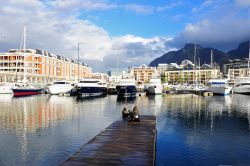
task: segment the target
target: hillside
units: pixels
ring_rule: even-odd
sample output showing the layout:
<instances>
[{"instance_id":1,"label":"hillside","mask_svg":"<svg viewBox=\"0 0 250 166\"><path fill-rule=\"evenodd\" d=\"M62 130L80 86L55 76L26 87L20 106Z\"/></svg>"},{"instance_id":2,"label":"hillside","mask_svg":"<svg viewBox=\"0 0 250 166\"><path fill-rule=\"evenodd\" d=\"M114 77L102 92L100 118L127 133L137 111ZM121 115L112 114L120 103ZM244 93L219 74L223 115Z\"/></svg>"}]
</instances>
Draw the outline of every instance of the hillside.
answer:
<instances>
[{"instance_id":1,"label":"hillside","mask_svg":"<svg viewBox=\"0 0 250 166\"><path fill-rule=\"evenodd\" d=\"M248 41L240 44L237 49L234 49L226 53L217 49L211 48L204 48L200 45L196 45L197 51L197 55L200 59L200 63L203 64L205 63L210 64L211 50L213 50L213 61L217 63L221 66L222 68L224 63L225 63L230 59L237 59L248 58L248 53L249 43ZM171 51L159 57L152 61L149 65L152 66L156 66L160 63L176 63L180 64L183 60L187 59L193 62L194 60L194 51L195 45L191 43L185 45L182 49L175 51Z\"/></svg>"}]
</instances>

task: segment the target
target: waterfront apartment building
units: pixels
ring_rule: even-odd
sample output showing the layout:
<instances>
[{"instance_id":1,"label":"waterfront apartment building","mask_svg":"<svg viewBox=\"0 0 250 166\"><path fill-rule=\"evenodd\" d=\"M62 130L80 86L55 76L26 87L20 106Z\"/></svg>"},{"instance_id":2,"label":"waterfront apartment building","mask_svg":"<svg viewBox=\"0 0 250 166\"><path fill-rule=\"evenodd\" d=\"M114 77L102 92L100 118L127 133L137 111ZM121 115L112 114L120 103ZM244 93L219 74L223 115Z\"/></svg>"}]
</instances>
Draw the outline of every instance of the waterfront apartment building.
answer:
<instances>
[{"instance_id":1,"label":"waterfront apartment building","mask_svg":"<svg viewBox=\"0 0 250 166\"><path fill-rule=\"evenodd\" d=\"M185 83L192 84L198 81L199 82L203 84L205 84L211 79L219 78L221 77L220 70L218 67L214 68L207 64L204 64L200 67L194 66L194 65L191 61L185 60L179 65L175 63L171 63L166 66L165 67L165 72L160 71L165 74L160 75L164 78L164 82L173 83L171 84L180 83ZM163 69L159 69L159 65L157 68L157 69L161 70Z\"/></svg>"},{"instance_id":2,"label":"waterfront apartment building","mask_svg":"<svg viewBox=\"0 0 250 166\"><path fill-rule=\"evenodd\" d=\"M16 82L23 79L25 76L29 82L47 84L51 83L57 80L67 80L76 81L79 79L92 77L92 68L87 66L83 63L78 63L77 61L63 57L58 55L50 54L49 52L37 49L15 50L9 50L9 53L0 53L0 82Z\"/></svg>"},{"instance_id":3,"label":"waterfront apartment building","mask_svg":"<svg viewBox=\"0 0 250 166\"><path fill-rule=\"evenodd\" d=\"M109 77L107 73L102 73L96 72L98 73L92 73L92 78L101 80L103 82L109 82Z\"/></svg>"},{"instance_id":4,"label":"waterfront apartment building","mask_svg":"<svg viewBox=\"0 0 250 166\"><path fill-rule=\"evenodd\" d=\"M249 61L249 59L247 58L243 59L238 59L230 60L225 64L224 65L224 74L227 74L228 76L228 78L233 79L238 78L236 77L241 77L250 76Z\"/></svg>"},{"instance_id":5,"label":"waterfront apartment building","mask_svg":"<svg viewBox=\"0 0 250 166\"><path fill-rule=\"evenodd\" d=\"M128 73L132 74L135 78L136 82L139 84L141 84L149 82L150 78L152 78L153 75L157 73L156 67L150 67L144 64L138 67L129 67L129 71Z\"/></svg>"}]
</instances>

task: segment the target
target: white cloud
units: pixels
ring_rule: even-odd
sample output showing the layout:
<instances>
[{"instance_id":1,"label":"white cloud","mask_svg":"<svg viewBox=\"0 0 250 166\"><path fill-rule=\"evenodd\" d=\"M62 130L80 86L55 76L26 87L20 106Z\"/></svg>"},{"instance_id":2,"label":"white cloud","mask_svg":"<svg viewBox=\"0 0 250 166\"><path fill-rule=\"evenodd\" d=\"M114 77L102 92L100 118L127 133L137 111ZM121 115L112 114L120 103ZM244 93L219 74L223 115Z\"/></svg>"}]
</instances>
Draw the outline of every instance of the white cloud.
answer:
<instances>
[{"instance_id":1,"label":"white cloud","mask_svg":"<svg viewBox=\"0 0 250 166\"><path fill-rule=\"evenodd\" d=\"M249 7L250 5L250 0L235 0L236 4L240 6L241 7Z\"/></svg>"},{"instance_id":2,"label":"white cloud","mask_svg":"<svg viewBox=\"0 0 250 166\"><path fill-rule=\"evenodd\" d=\"M115 37L110 37L108 33L103 28L99 27L88 21L79 19L76 14L71 14L62 19L61 13L56 10L51 10L48 2L44 3L40 1L17 1L17 4L13 1L5 2L4 5L0 6L0 22L4 22L0 28L0 36L1 34L0 47L0 51L6 51L11 48L19 48L23 28L25 23L27 26L27 47L47 50L55 54L59 54L70 58L77 59L77 43L80 42L80 56L83 61L89 62L95 71L99 70L104 71L110 68L114 68L118 65L113 65L117 58L119 59L121 65L118 66L123 67L123 68L131 65L138 65L142 63L148 64L150 61L166 52L169 48L164 44L170 40L168 37L159 38L161 37L146 38L130 35Z\"/></svg>"},{"instance_id":3,"label":"white cloud","mask_svg":"<svg viewBox=\"0 0 250 166\"><path fill-rule=\"evenodd\" d=\"M156 7L156 11L159 12L163 12L167 10L171 9L183 4L183 2L181 1L175 1L171 3L168 3L168 4L164 6L160 6Z\"/></svg>"},{"instance_id":4,"label":"white cloud","mask_svg":"<svg viewBox=\"0 0 250 166\"><path fill-rule=\"evenodd\" d=\"M243 19L223 18L225 19L215 20L203 20L199 22L192 24L188 24L185 28L179 35L175 37L174 41L175 47L177 43L180 47L186 43L190 43L191 42L200 44L204 46L208 46L226 50L231 49L237 46L239 43L250 39L250 29L247 27L250 27L250 20Z\"/></svg>"},{"instance_id":5,"label":"white cloud","mask_svg":"<svg viewBox=\"0 0 250 166\"><path fill-rule=\"evenodd\" d=\"M105 1L101 0L83 0L85 1L79 0L57 0L53 1L49 1L49 3L48 4L52 6L54 8L58 10L70 12L70 11L87 10L85 11L102 10L108 10L113 9L119 7L115 4L109 3Z\"/></svg>"},{"instance_id":6,"label":"white cloud","mask_svg":"<svg viewBox=\"0 0 250 166\"><path fill-rule=\"evenodd\" d=\"M173 46L178 47L182 47L185 43L189 43L191 42L200 44L206 47L206 46L213 47L227 51L230 49L237 47L238 44L242 42L250 39L250 13L247 13L245 8L240 7L235 3L225 3L229 0L217 1L212 1L208 0L210 1L206 1L197 8L196 11L200 11L198 15L193 15L193 22L186 24L185 28L177 35L173 38ZM204 8L201 10L199 9Z\"/></svg>"},{"instance_id":7,"label":"white cloud","mask_svg":"<svg viewBox=\"0 0 250 166\"><path fill-rule=\"evenodd\" d=\"M127 10L132 11L136 13L143 14L152 14L154 11L154 7L150 6L143 5L133 4L127 4L122 7L125 8Z\"/></svg>"}]
</instances>

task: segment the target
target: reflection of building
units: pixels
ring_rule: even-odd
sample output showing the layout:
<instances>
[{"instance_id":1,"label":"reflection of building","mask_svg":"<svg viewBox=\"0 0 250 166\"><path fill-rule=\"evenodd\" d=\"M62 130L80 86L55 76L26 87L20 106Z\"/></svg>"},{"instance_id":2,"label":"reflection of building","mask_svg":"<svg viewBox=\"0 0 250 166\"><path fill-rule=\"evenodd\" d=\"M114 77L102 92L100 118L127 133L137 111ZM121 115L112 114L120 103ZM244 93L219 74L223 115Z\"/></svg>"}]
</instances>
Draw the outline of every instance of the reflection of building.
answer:
<instances>
[{"instance_id":1,"label":"reflection of building","mask_svg":"<svg viewBox=\"0 0 250 166\"><path fill-rule=\"evenodd\" d=\"M232 78L233 79L237 77L242 77L249 76L250 72L249 74L248 63L248 58L244 58L246 59L238 59L230 60L225 64L224 65L224 73L227 74L228 74L229 78Z\"/></svg>"},{"instance_id":2,"label":"reflection of building","mask_svg":"<svg viewBox=\"0 0 250 166\"><path fill-rule=\"evenodd\" d=\"M154 67L150 67L144 64L138 67L129 67L129 73L133 75L134 75L135 79L137 82L138 83L145 83L149 81L149 80L153 75L156 71L156 68Z\"/></svg>"},{"instance_id":3,"label":"reflection of building","mask_svg":"<svg viewBox=\"0 0 250 166\"><path fill-rule=\"evenodd\" d=\"M49 102L45 97L42 101L41 98L33 98L22 100L16 100L12 106L8 105L11 101L4 103L1 108L0 115L0 128L4 128L13 129L17 131L35 132L38 129L46 128L58 123L58 121L62 121L68 118L72 118L72 116L77 116L78 111L72 111L73 104L72 100L67 99L69 98L64 98L56 96L51 96Z\"/></svg>"},{"instance_id":4,"label":"reflection of building","mask_svg":"<svg viewBox=\"0 0 250 166\"><path fill-rule=\"evenodd\" d=\"M0 53L0 82L14 82L18 80L22 80L25 71L27 79L31 82L38 83L50 83L56 80L77 80L79 74L79 78L91 77L92 69L86 65L82 63L79 64L75 61L58 55L54 55L42 50L34 49L26 49L24 54L24 50L11 50L7 53Z\"/></svg>"},{"instance_id":5,"label":"reflection of building","mask_svg":"<svg viewBox=\"0 0 250 166\"><path fill-rule=\"evenodd\" d=\"M210 79L212 79L220 77L220 71L218 67L213 67L213 69L210 65L204 64L203 65L199 67L197 65L196 68L192 62L188 60L185 60L179 65L175 63L166 64L162 64L157 67L157 69L161 74L162 72L162 76L165 77L165 81L172 83L178 83L182 82L189 83L194 83L195 80L199 81L204 84L205 83Z\"/></svg>"}]
</instances>

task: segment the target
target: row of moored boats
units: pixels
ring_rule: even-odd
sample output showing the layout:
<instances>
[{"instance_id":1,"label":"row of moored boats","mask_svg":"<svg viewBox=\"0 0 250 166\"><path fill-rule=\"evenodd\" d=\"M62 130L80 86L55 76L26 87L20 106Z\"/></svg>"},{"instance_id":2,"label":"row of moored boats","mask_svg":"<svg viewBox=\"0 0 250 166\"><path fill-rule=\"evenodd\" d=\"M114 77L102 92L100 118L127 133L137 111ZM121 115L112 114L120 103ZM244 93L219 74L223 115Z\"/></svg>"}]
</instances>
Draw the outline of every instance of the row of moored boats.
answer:
<instances>
[{"instance_id":1,"label":"row of moored boats","mask_svg":"<svg viewBox=\"0 0 250 166\"><path fill-rule=\"evenodd\" d=\"M105 95L108 93L108 89L112 91L112 87L108 87L107 83L102 81L98 79L83 79L77 83L68 81L57 81L45 88L39 88L33 84L28 82L8 83L2 83L0 86L0 94L8 94L13 93L15 97L33 95L44 93L49 93L53 95L67 94L71 95L76 95L83 98L88 97L96 97ZM175 90L184 91L190 91L188 90L197 91L209 91L215 94L226 95L230 94L231 92L245 94L250 94L250 77L241 77L236 79L234 83L231 82L227 79L214 79L210 80L206 86L200 84L192 85L162 85L160 78L154 78L150 79L149 84L144 87L144 90L149 94L162 94L166 86ZM124 77L119 81L117 85L113 86L113 92L117 94L119 98L120 97L135 97L137 90L135 79L128 77Z\"/></svg>"}]
</instances>

